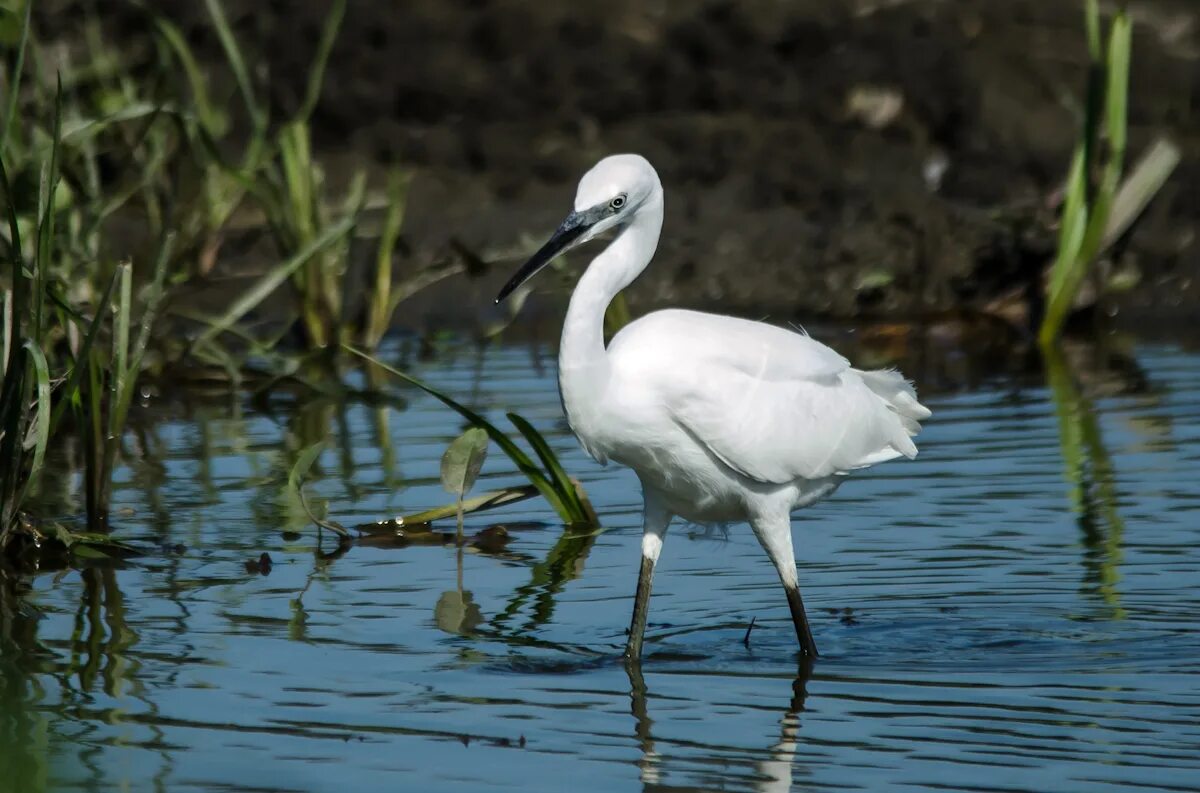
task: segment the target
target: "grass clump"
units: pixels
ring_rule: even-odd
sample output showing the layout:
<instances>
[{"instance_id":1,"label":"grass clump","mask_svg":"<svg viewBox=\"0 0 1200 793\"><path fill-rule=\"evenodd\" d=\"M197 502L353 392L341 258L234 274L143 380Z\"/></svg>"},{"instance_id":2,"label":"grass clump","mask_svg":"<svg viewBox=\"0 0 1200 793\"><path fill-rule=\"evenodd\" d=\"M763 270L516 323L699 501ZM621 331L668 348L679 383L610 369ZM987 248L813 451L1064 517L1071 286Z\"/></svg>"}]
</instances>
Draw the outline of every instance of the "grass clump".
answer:
<instances>
[{"instance_id":1,"label":"grass clump","mask_svg":"<svg viewBox=\"0 0 1200 793\"><path fill-rule=\"evenodd\" d=\"M1105 249L1124 233L1166 181L1180 159L1178 149L1163 139L1154 144L1129 177L1122 183L1127 143L1127 112L1132 39L1132 20L1123 7L1114 15L1104 37L1097 0L1085 0L1085 18L1089 57L1086 99L1083 120L1068 173L1056 254L1051 268L1046 309L1038 336L1044 346L1059 337L1084 280Z\"/></svg>"},{"instance_id":2,"label":"grass clump","mask_svg":"<svg viewBox=\"0 0 1200 793\"><path fill-rule=\"evenodd\" d=\"M0 198L7 221L2 337L4 382L0 387L0 473L0 549L7 548L16 536L59 539L66 546L93 547L107 544L100 534L74 534L58 528L47 533L26 515L26 507L37 489L51 444L68 430L84 437L83 488L89 530L103 529L107 522L113 471L143 360L162 301L165 266L171 247L170 237L164 239L151 282L135 297L132 264L117 264L99 298L88 306L70 300L72 268L61 266L60 240L64 237L59 216L70 211L58 200L63 149L62 84L56 92L54 119L49 144L39 165L41 178L32 222L23 222L18 212L23 199L9 179L6 157L0 152ZM23 228L33 232L32 246L25 244Z\"/></svg>"}]
</instances>

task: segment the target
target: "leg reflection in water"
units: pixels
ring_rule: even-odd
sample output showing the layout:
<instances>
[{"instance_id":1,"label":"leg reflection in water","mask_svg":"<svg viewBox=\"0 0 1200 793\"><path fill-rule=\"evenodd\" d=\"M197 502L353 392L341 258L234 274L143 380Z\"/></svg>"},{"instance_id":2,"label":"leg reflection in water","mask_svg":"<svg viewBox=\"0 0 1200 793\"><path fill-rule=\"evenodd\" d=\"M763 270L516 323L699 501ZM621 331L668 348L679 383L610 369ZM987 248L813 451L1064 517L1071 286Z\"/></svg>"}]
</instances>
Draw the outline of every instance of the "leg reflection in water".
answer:
<instances>
[{"instance_id":1,"label":"leg reflection in water","mask_svg":"<svg viewBox=\"0 0 1200 793\"><path fill-rule=\"evenodd\" d=\"M793 781L793 767L800 726L800 714L803 710L807 694L806 687L812 676L814 660L810 657L801 657L798 663L797 672L792 684L792 696L780 722L780 738L767 751L768 757L754 762L755 777L753 789L759 793L785 793L791 789ZM626 670L629 677L632 714L635 720L635 735L642 753L638 763L643 791L657 791L662 783L664 757L656 748L652 730L653 722L648 713L647 700L648 692L640 664L636 659L626 662Z\"/></svg>"}]
</instances>

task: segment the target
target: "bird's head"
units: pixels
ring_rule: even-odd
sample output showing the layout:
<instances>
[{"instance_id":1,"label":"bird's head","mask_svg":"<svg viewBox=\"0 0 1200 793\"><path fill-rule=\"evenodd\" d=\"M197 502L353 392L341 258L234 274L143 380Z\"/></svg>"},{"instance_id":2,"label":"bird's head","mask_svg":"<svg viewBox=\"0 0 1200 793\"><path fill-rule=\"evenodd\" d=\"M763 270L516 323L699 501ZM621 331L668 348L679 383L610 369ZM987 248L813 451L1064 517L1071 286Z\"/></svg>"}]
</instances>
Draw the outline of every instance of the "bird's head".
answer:
<instances>
[{"instance_id":1,"label":"bird's head","mask_svg":"<svg viewBox=\"0 0 1200 793\"><path fill-rule=\"evenodd\" d=\"M661 209L662 191L657 173L645 158L636 154L620 154L603 158L581 178L577 191L573 209L550 238L514 275L495 298L498 303L561 254L605 232L631 223L640 212L652 208Z\"/></svg>"}]
</instances>

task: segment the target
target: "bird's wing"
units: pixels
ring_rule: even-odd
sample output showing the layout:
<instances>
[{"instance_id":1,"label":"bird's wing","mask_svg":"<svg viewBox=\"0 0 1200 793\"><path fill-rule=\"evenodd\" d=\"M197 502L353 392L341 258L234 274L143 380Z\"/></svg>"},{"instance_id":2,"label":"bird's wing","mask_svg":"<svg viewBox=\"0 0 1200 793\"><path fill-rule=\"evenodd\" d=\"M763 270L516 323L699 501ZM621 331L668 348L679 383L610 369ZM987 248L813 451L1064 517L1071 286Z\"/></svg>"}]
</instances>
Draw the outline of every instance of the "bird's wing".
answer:
<instances>
[{"instance_id":1,"label":"bird's wing","mask_svg":"<svg viewBox=\"0 0 1200 793\"><path fill-rule=\"evenodd\" d=\"M658 345L659 366L645 373L653 378L659 398L674 421L709 452L735 471L758 482L781 484L796 480L821 478L902 456L914 457L917 449L909 437L919 429L918 420L930 415L901 376L893 372L862 372L852 369L841 355L805 335L763 324L687 312L659 312L677 315L658 322L658 327L633 334L629 342Z\"/></svg>"}]
</instances>

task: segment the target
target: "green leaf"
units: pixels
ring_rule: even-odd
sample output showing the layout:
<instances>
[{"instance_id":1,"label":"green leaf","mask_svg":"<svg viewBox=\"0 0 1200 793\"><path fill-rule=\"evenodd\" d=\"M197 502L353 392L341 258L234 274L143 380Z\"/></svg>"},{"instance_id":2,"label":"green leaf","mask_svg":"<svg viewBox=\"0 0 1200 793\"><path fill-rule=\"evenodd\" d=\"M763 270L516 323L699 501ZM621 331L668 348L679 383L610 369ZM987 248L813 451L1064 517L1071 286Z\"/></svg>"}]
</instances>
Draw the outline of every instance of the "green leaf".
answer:
<instances>
[{"instance_id":1,"label":"green leaf","mask_svg":"<svg viewBox=\"0 0 1200 793\"><path fill-rule=\"evenodd\" d=\"M239 46L226 17L220 0L206 0L204 1L246 107L248 115L255 130L264 129L267 124L267 119L256 100L247 68Z\"/></svg>"},{"instance_id":2,"label":"green leaf","mask_svg":"<svg viewBox=\"0 0 1200 793\"><path fill-rule=\"evenodd\" d=\"M48 445L51 422L51 405L49 368L44 353L30 338L22 344L31 359L35 373L35 383L37 393L34 422L31 426L34 441L33 446L33 456L30 468L30 479L36 479L41 471L46 450Z\"/></svg>"},{"instance_id":3,"label":"green leaf","mask_svg":"<svg viewBox=\"0 0 1200 793\"><path fill-rule=\"evenodd\" d=\"M30 28L30 22L31 10L34 0L25 0L24 11L20 25L17 53L14 68L7 80L8 97L3 120L3 126L0 130L0 158L7 154L7 146L13 122L17 112L17 108L20 92L20 85Z\"/></svg>"},{"instance_id":4,"label":"green leaf","mask_svg":"<svg viewBox=\"0 0 1200 793\"><path fill-rule=\"evenodd\" d=\"M205 75L181 31L172 23L158 13L151 11L159 35L176 57L190 86L192 94L192 103L196 109L199 120L209 135L218 137L224 134L228 125L227 120L221 112L214 107L208 95Z\"/></svg>"},{"instance_id":5,"label":"green leaf","mask_svg":"<svg viewBox=\"0 0 1200 793\"><path fill-rule=\"evenodd\" d=\"M366 534L384 534L393 532L398 528L428 523L453 517L458 513L459 503L453 503L386 521L356 526L358 530ZM538 489L531 485L512 487L479 495L461 502L463 514L468 514L511 504L530 498L538 494Z\"/></svg>"},{"instance_id":6,"label":"green leaf","mask_svg":"<svg viewBox=\"0 0 1200 793\"><path fill-rule=\"evenodd\" d=\"M441 478L443 486L450 494L460 498L465 496L473 487L487 454L488 438L486 431L478 427L470 427L449 445L441 460Z\"/></svg>"},{"instance_id":7,"label":"green leaf","mask_svg":"<svg viewBox=\"0 0 1200 793\"><path fill-rule=\"evenodd\" d=\"M115 272L97 305L96 314L90 321L80 315L56 295L52 295L52 300L59 304L69 318L78 325L84 333L84 338L60 392L63 396L54 408L51 420L52 432L57 428L67 408L72 404L78 404L80 399L78 391L83 376L86 372L94 343L111 307L111 297L117 284L119 273Z\"/></svg>"},{"instance_id":8,"label":"green leaf","mask_svg":"<svg viewBox=\"0 0 1200 793\"><path fill-rule=\"evenodd\" d=\"M335 0L325 20L309 74L304 100L295 120L308 120L319 101L327 62L344 16L347 0Z\"/></svg>"},{"instance_id":9,"label":"green leaf","mask_svg":"<svg viewBox=\"0 0 1200 793\"><path fill-rule=\"evenodd\" d=\"M375 285L368 311L368 317L363 334L363 344L370 350L376 348L387 330L394 308L391 301L392 287L392 259L403 222L410 177L400 170L393 170L389 175L387 193L388 205L376 253Z\"/></svg>"},{"instance_id":10,"label":"green leaf","mask_svg":"<svg viewBox=\"0 0 1200 793\"><path fill-rule=\"evenodd\" d=\"M574 484L557 458L552 449L541 434L526 420L517 414L511 412L506 415L527 440L538 456L548 473L557 491L564 502L570 505L574 522L587 522L587 515L579 498Z\"/></svg>"}]
</instances>

